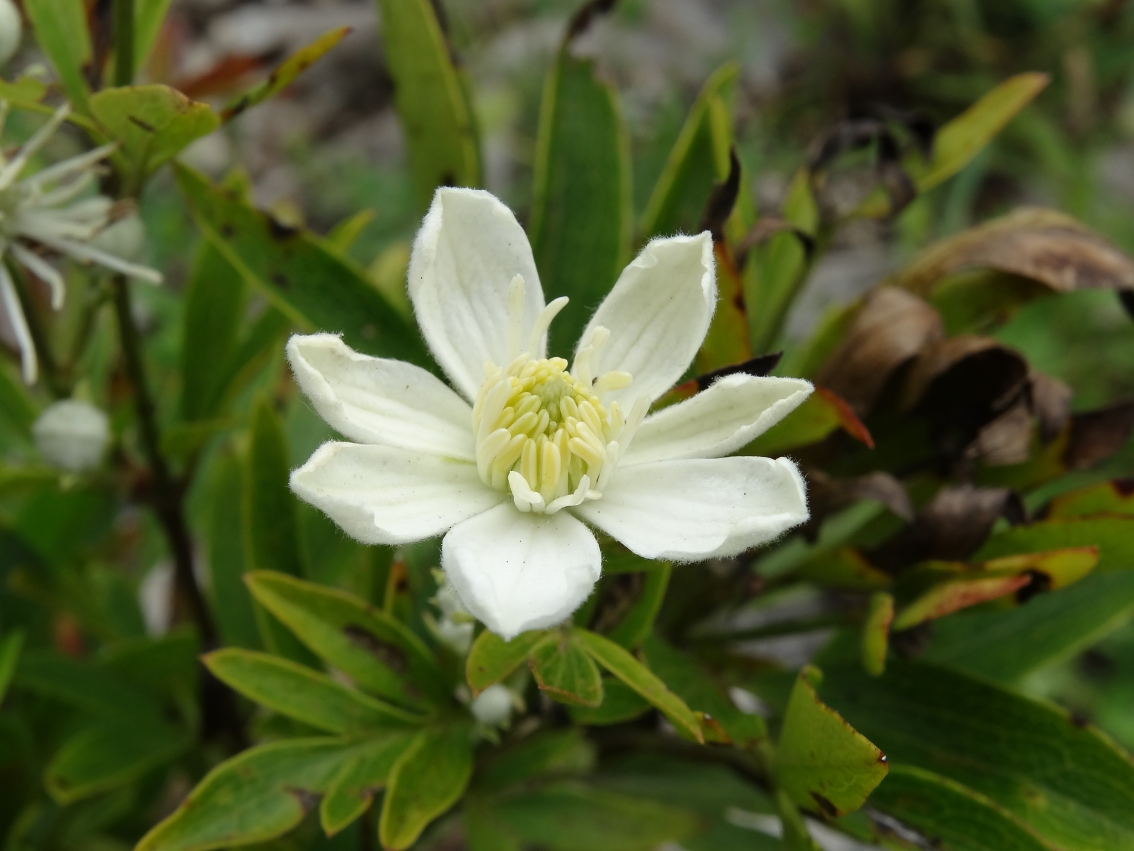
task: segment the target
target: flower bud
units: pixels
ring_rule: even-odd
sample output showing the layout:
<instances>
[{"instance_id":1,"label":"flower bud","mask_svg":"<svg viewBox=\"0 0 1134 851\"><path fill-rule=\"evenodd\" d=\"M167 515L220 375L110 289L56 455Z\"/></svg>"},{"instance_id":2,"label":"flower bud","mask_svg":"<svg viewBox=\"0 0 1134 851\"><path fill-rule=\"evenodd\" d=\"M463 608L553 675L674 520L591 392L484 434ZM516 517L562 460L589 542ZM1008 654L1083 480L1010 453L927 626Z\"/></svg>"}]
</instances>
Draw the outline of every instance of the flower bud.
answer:
<instances>
[{"instance_id":1,"label":"flower bud","mask_svg":"<svg viewBox=\"0 0 1134 851\"><path fill-rule=\"evenodd\" d=\"M504 685L494 684L489 686L474 699L470 706L470 711L479 723L489 726L500 726L506 724L510 719L514 706L510 691Z\"/></svg>"},{"instance_id":2,"label":"flower bud","mask_svg":"<svg viewBox=\"0 0 1134 851\"><path fill-rule=\"evenodd\" d=\"M4 64L15 54L18 49L21 37L21 21L20 14L13 0L0 0L0 65Z\"/></svg>"},{"instance_id":3,"label":"flower bud","mask_svg":"<svg viewBox=\"0 0 1134 851\"><path fill-rule=\"evenodd\" d=\"M33 425L32 429L35 445L46 462L55 467L70 472L81 472L97 466L109 440L109 424L106 414L88 403L75 400L61 400L51 405L42 412Z\"/></svg>"}]
</instances>

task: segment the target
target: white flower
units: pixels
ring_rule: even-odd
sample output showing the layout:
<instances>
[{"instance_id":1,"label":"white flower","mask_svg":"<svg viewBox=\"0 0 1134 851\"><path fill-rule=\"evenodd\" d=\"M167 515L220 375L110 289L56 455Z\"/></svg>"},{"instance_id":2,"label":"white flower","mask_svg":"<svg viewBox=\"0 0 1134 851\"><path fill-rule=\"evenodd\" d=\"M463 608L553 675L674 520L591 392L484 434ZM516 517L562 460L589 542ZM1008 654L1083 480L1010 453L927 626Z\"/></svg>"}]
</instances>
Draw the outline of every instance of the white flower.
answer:
<instances>
[{"instance_id":1,"label":"white flower","mask_svg":"<svg viewBox=\"0 0 1134 851\"><path fill-rule=\"evenodd\" d=\"M586 522L606 532L642 557L683 561L730 556L773 539L808 518L804 482L791 460L726 456L780 420L812 392L806 380L728 375L692 398L647 417L647 408L685 374L706 333L716 301L713 250L709 234L653 240L626 269L583 333L571 370L563 358L546 358L546 328L567 299L545 305L528 240L511 212L491 194L476 189L439 189L414 244L407 286L423 336L457 392L419 366L356 354L331 333L293 337L286 348L297 382L323 418L351 442L326 442L291 478L292 491L327 514L351 536L366 543L398 544L443 534L442 568L470 612L503 638L562 622L587 598L601 571L600 549Z\"/></svg>"},{"instance_id":2,"label":"white flower","mask_svg":"<svg viewBox=\"0 0 1134 851\"><path fill-rule=\"evenodd\" d=\"M98 466L109 439L109 423L105 413L88 403L76 400L67 399L55 402L43 411L32 426L33 440L38 451L50 465L71 472L81 472Z\"/></svg>"},{"instance_id":3,"label":"white flower","mask_svg":"<svg viewBox=\"0 0 1134 851\"><path fill-rule=\"evenodd\" d=\"M115 150L115 145L107 145L57 163L18 180L33 155L43 147L69 114L70 106L64 105L7 161L0 152L0 302L8 317L20 349L24 379L29 384L35 381L37 370L36 353L18 295L2 258L9 256L46 283L51 291L52 308L62 308L66 290L64 278L38 251L44 250L66 254L83 263L96 263L118 272L159 284L163 278L157 271L132 263L88 243L112 221L115 205L111 199L99 194L76 200L94 184L100 163ZM1 130L9 110L7 102L0 99L0 126Z\"/></svg>"}]
</instances>

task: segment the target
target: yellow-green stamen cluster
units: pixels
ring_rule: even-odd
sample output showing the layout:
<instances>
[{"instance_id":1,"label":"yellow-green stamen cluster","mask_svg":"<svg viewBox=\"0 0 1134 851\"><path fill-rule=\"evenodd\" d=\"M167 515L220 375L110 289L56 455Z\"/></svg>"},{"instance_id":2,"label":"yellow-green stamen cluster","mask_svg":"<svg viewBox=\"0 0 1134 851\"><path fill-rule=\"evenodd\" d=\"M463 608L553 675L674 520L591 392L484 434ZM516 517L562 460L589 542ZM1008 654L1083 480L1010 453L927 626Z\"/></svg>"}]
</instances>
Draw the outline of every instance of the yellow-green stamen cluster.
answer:
<instances>
[{"instance_id":1,"label":"yellow-green stamen cluster","mask_svg":"<svg viewBox=\"0 0 1134 851\"><path fill-rule=\"evenodd\" d=\"M485 363L485 378L474 403L473 420L479 476L491 488L511 492L519 510L549 513L599 497L620 455L644 414L645 404L635 404L627 417L616 400L605 406L600 399L607 392L627 386L632 378L627 373L609 372L592 380L589 363L609 335L605 328L597 328L576 356L574 369L568 372L568 362L561 358L532 358L528 351L516 354L516 334L512 335L513 360L506 367ZM563 306L564 298L549 305L537 321L529 351L538 351L539 339L553 316ZM523 280L518 275L512 286L513 326L523 305Z\"/></svg>"}]
</instances>

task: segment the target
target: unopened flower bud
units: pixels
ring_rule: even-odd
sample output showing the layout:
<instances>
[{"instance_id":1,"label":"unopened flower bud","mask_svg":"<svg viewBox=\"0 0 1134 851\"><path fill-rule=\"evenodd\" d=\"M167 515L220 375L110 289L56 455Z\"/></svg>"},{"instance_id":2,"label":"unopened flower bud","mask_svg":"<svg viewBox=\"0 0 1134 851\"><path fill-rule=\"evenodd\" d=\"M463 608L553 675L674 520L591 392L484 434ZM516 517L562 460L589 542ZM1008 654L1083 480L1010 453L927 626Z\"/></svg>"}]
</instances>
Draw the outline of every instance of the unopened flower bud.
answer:
<instances>
[{"instance_id":1,"label":"unopened flower bud","mask_svg":"<svg viewBox=\"0 0 1134 851\"><path fill-rule=\"evenodd\" d=\"M500 726L508 722L511 716L514 706L510 691L505 686L498 684L489 686L474 699L470 706L470 711L479 723L489 726Z\"/></svg>"},{"instance_id":2,"label":"unopened flower bud","mask_svg":"<svg viewBox=\"0 0 1134 851\"><path fill-rule=\"evenodd\" d=\"M21 37L21 18L13 0L0 0L0 64L4 64L15 54L18 49Z\"/></svg>"},{"instance_id":3,"label":"unopened flower bud","mask_svg":"<svg viewBox=\"0 0 1134 851\"><path fill-rule=\"evenodd\" d=\"M97 466L109 440L109 425L107 416L100 410L85 402L74 400L61 400L47 407L34 423L32 429L35 445L42 456L50 465L69 472L81 472Z\"/></svg>"}]
</instances>

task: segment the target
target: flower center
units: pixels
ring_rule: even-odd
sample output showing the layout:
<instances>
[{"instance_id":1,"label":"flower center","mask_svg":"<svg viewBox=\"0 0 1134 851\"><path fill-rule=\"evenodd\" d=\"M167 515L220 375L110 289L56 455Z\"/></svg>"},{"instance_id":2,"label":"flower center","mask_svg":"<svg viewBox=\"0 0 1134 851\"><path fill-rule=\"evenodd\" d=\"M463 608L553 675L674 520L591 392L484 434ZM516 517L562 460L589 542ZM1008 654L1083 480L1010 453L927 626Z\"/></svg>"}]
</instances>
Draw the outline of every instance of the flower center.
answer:
<instances>
[{"instance_id":1,"label":"flower center","mask_svg":"<svg viewBox=\"0 0 1134 851\"><path fill-rule=\"evenodd\" d=\"M474 402L473 419L478 469L482 481L494 489L510 491L519 510L550 514L588 499L598 499L617 462L644 415L649 400L637 399L627 416L617 400L604 405L601 398L607 393L630 385L631 375L613 371L592 379L590 363L610 334L605 328L596 328L577 354L572 370L563 358L533 358L552 319L567 302L566 298L557 299L547 306L536 321L527 350L519 352L518 339L524 301L524 280L516 275L510 289L510 347L513 360L503 367L487 361L484 381Z\"/></svg>"}]
</instances>

